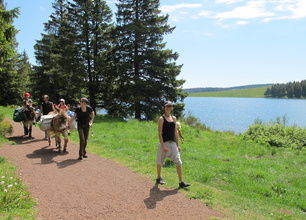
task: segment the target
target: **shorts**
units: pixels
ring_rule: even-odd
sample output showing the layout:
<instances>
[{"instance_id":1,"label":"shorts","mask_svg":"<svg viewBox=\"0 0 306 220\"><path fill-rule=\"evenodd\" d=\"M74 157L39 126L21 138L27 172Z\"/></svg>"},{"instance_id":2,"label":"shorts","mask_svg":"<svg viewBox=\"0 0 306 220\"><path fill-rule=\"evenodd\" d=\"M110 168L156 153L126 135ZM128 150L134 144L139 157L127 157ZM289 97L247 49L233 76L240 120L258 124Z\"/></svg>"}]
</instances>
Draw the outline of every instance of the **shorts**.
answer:
<instances>
[{"instance_id":1,"label":"shorts","mask_svg":"<svg viewBox=\"0 0 306 220\"><path fill-rule=\"evenodd\" d=\"M166 152L164 152L162 148L161 144L159 144L158 150L156 158L156 163L160 165L163 165L166 158L168 158L172 160L176 165L181 165L182 163L181 159L180 158L180 154L178 150L178 148L175 142L169 142L169 141L164 143L165 147L169 150Z\"/></svg>"}]
</instances>

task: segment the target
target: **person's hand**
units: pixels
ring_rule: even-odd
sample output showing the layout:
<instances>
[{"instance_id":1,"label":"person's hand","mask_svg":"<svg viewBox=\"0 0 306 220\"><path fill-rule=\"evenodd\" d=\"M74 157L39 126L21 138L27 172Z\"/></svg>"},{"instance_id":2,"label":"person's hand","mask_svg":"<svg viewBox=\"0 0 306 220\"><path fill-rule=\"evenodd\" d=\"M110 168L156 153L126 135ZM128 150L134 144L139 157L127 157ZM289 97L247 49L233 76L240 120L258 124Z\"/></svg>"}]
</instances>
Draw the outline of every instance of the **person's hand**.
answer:
<instances>
[{"instance_id":1,"label":"person's hand","mask_svg":"<svg viewBox=\"0 0 306 220\"><path fill-rule=\"evenodd\" d=\"M89 126L91 127L93 124L92 120L91 122L90 120Z\"/></svg>"},{"instance_id":2,"label":"person's hand","mask_svg":"<svg viewBox=\"0 0 306 220\"><path fill-rule=\"evenodd\" d=\"M163 150L164 152L168 152L168 149L167 148L163 146Z\"/></svg>"},{"instance_id":3,"label":"person's hand","mask_svg":"<svg viewBox=\"0 0 306 220\"><path fill-rule=\"evenodd\" d=\"M181 149L180 146L178 146L178 150L180 153Z\"/></svg>"}]
</instances>

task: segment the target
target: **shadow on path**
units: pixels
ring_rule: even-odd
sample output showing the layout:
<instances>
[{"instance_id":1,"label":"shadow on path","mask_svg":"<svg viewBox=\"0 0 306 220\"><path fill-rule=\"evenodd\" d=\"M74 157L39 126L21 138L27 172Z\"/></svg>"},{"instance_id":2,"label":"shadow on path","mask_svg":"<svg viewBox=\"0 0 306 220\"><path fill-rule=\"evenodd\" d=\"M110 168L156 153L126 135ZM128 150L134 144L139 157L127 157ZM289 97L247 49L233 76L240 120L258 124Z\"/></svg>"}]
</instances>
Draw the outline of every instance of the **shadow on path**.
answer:
<instances>
[{"instance_id":1,"label":"shadow on path","mask_svg":"<svg viewBox=\"0 0 306 220\"><path fill-rule=\"evenodd\" d=\"M62 161L58 163L57 161L56 163L59 169L65 168L69 166L73 165L79 162L80 162L80 160L74 159L69 159Z\"/></svg>"},{"instance_id":2,"label":"shadow on path","mask_svg":"<svg viewBox=\"0 0 306 220\"><path fill-rule=\"evenodd\" d=\"M55 161L53 159L54 157L66 155L68 153L60 153L52 148L46 149L49 147L47 146L46 146L42 148L34 151L32 152L34 153L28 154L25 156L30 159L40 158L41 160L41 164L46 164L55 163Z\"/></svg>"},{"instance_id":3,"label":"shadow on path","mask_svg":"<svg viewBox=\"0 0 306 220\"><path fill-rule=\"evenodd\" d=\"M158 187L158 185L154 185L150 190L150 197L145 199L144 202L147 208L150 209L155 209L158 201L162 201L165 197L177 194L179 189L180 188L178 188L171 190L160 190Z\"/></svg>"},{"instance_id":4,"label":"shadow on path","mask_svg":"<svg viewBox=\"0 0 306 220\"><path fill-rule=\"evenodd\" d=\"M27 136L14 136L12 137L8 137L7 139L12 142L16 142L15 143L20 145L25 144L29 144L39 142L45 141L46 140L39 139L35 139L35 137L30 138Z\"/></svg>"}]
</instances>

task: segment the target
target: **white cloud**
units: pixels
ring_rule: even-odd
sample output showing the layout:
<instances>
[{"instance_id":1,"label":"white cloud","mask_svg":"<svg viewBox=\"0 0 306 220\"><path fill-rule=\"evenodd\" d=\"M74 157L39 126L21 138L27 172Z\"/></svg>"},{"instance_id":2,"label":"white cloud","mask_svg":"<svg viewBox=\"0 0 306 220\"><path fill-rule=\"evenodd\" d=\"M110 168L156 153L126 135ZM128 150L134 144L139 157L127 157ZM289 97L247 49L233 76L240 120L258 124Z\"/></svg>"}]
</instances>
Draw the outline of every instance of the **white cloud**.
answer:
<instances>
[{"instance_id":1,"label":"white cloud","mask_svg":"<svg viewBox=\"0 0 306 220\"><path fill-rule=\"evenodd\" d=\"M257 0L259 1L252 0L254 1L249 1L246 6L244 6L238 7L231 11L219 13L217 13L215 17L219 19L235 19L233 18L240 19L249 19L261 17L268 17L275 16L275 13L267 11L265 7L265 1L263 0Z\"/></svg>"},{"instance_id":2,"label":"white cloud","mask_svg":"<svg viewBox=\"0 0 306 220\"><path fill-rule=\"evenodd\" d=\"M236 24L241 25L245 25L249 23L248 21L242 20L241 21L237 21Z\"/></svg>"},{"instance_id":3,"label":"white cloud","mask_svg":"<svg viewBox=\"0 0 306 220\"><path fill-rule=\"evenodd\" d=\"M197 16L202 17L211 17L212 16L212 12L208 11L203 11L197 14L199 15Z\"/></svg>"},{"instance_id":4,"label":"white cloud","mask_svg":"<svg viewBox=\"0 0 306 220\"><path fill-rule=\"evenodd\" d=\"M237 3L242 1L244 0L216 0L216 3L222 4L223 3L228 4L232 4Z\"/></svg>"},{"instance_id":5,"label":"white cloud","mask_svg":"<svg viewBox=\"0 0 306 220\"><path fill-rule=\"evenodd\" d=\"M184 3L180 3L182 4L172 5L164 5L160 7L160 10L163 12L171 12L177 10L177 9L196 8L202 7L202 4L194 4Z\"/></svg>"}]
</instances>

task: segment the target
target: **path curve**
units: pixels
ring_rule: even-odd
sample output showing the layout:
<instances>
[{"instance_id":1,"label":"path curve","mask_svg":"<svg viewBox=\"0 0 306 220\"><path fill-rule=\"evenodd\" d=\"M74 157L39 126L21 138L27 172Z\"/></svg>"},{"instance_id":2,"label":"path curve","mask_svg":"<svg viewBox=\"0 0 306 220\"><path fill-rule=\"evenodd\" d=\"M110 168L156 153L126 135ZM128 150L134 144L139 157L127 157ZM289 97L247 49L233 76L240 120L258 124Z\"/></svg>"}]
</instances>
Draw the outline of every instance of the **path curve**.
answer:
<instances>
[{"instance_id":1,"label":"path curve","mask_svg":"<svg viewBox=\"0 0 306 220\"><path fill-rule=\"evenodd\" d=\"M17 171L24 183L28 185L32 197L37 203L38 214L37 219L49 220L62 219L60 220L95 219L209 219L212 217L224 217L221 213L213 210L201 202L196 200L191 200L187 198L176 189L172 190L161 187L155 187L153 181L149 179L131 171L125 167L108 159L102 158L92 154L88 154L88 158L81 161L76 160L78 153L78 146L69 143L67 148L68 153L58 153L54 147L49 147L47 141L42 140L44 133L36 127L33 127L33 133L34 139L25 138L21 136L24 133L21 124L10 121L13 126L13 133L8 136L9 140L17 142L16 145L3 144L0 148L0 155L10 159L11 162L17 166Z\"/></svg>"}]
</instances>

